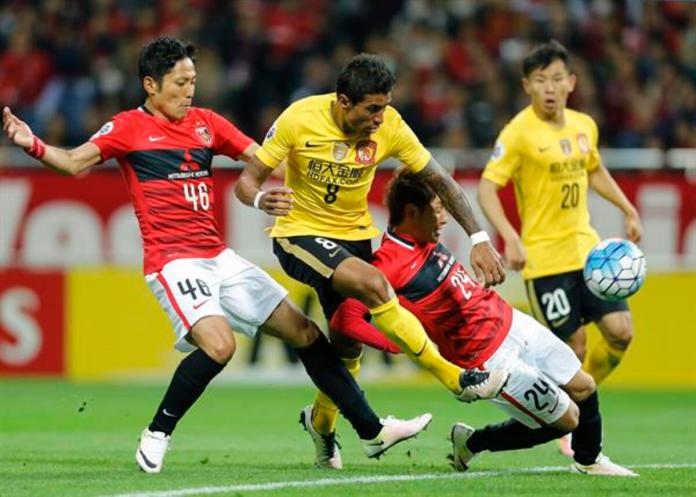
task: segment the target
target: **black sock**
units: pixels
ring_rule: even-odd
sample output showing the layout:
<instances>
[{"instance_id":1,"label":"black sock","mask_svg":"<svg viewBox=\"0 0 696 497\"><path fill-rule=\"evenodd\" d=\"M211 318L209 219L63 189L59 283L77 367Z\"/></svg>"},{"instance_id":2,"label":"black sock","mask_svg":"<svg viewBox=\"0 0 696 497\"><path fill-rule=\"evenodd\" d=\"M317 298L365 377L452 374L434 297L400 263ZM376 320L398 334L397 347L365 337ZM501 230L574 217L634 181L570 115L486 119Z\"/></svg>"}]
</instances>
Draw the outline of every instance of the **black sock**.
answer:
<instances>
[{"instance_id":1,"label":"black sock","mask_svg":"<svg viewBox=\"0 0 696 497\"><path fill-rule=\"evenodd\" d=\"M149 431L160 431L168 434L172 433L177 423L200 396L211 380L224 368L226 364L220 364L212 359L201 349L197 349L182 360L175 372L168 388L149 427Z\"/></svg>"},{"instance_id":2,"label":"black sock","mask_svg":"<svg viewBox=\"0 0 696 497\"><path fill-rule=\"evenodd\" d=\"M530 448L560 437L564 434L564 432L548 426L534 429L526 426L514 419L510 419L504 422L487 426L482 429L477 429L472 435L467 442L467 447L473 452L477 453L484 450L495 451L501 451Z\"/></svg>"},{"instance_id":3,"label":"black sock","mask_svg":"<svg viewBox=\"0 0 696 497\"><path fill-rule=\"evenodd\" d=\"M572 433L571 445L574 452L574 459L579 463L585 465L593 464L601 451L602 441L602 424L601 415L599 409L598 395L596 391L585 400L577 403L579 410L579 423L576 429Z\"/></svg>"},{"instance_id":4,"label":"black sock","mask_svg":"<svg viewBox=\"0 0 696 497\"><path fill-rule=\"evenodd\" d=\"M315 385L335 402L342 414L351 424L361 439L369 440L377 436L382 429L382 425L379 419L367 402L363 393L323 334L319 334L318 339L305 348L296 349L297 354Z\"/></svg>"}]
</instances>

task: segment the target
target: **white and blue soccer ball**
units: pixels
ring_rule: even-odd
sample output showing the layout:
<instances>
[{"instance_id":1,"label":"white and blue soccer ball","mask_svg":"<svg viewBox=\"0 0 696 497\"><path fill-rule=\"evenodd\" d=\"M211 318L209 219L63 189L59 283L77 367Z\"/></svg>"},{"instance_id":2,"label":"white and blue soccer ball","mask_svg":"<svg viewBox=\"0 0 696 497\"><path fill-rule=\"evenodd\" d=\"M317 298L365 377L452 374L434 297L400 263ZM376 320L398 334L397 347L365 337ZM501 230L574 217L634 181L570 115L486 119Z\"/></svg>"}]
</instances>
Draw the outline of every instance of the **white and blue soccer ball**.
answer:
<instances>
[{"instance_id":1,"label":"white and blue soccer ball","mask_svg":"<svg viewBox=\"0 0 696 497\"><path fill-rule=\"evenodd\" d=\"M633 242L618 238L611 238L600 242L589 253L584 266L583 274L586 285L592 293L603 300L616 301L624 299L636 293L644 283L646 272L646 262L644 254Z\"/></svg>"}]
</instances>

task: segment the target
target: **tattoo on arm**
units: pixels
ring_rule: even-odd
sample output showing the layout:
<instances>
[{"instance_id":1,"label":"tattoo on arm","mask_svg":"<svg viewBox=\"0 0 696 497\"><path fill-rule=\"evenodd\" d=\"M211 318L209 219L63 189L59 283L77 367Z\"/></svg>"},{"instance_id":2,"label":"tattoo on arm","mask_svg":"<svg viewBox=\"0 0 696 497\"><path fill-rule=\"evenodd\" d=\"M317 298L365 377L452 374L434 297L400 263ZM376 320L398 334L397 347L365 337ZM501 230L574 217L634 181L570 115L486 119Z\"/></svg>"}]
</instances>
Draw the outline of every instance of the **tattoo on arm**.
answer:
<instances>
[{"instance_id":1,"label":"tattoo on arm","mask_svg":"<svg viewBox=\"0 0 696 497\"><path fill-rule=\"evenodd\" d=\"M445 208L464 229L470 235L481 230L481 228L474 215L471 205L466 196L458 184L452 177L435 159L431 158L425 168L419 173L426 183L431 186L440 198Z\"/></svg>"}]
</instances>

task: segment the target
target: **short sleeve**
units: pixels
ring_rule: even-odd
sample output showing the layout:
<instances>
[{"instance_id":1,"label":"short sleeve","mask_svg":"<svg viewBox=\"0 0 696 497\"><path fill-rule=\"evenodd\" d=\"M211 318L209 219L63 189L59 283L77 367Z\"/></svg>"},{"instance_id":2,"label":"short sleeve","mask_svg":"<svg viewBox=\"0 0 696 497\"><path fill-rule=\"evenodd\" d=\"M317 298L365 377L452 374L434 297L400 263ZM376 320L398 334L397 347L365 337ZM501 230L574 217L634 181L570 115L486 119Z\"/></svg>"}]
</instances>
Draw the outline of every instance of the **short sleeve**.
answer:
<instances>
[{"instance_id":1,"label":"short sleeve","mask_svg":"<svg viewBox=\"0 0 696 497\"><path fill-rule=\"evenodd\" d=\"M517 147L516 138L513 131L507 126L500 134L497 139L491 156L485 167L482 177L491 181L500 186L505 186L520 166L521 162L521 157Z\"/></svg>"},{"instance_id":2,"label":"short sleeve","mask_svg":"<svg viewBox=\"0 0 696 497\"><path fill-rule=\"evenodd\" d=\"M288 156L295 145L295 136L292 116L290 109L286 109L276 120L266 134L262 145L256 152L256 156L268 167L275 168L284 159Z\"/></svg>"},{"instance_id":3,"label":"short sleeve","mask_svg":"<svg viewBox=\"0 0 696 497\"><path fill-rule=\"evenodd\" d=\"M600 166L601 160L598 148L598 128L595 122L591 117L587 116L589 126L590 130L590 135L589 139L590 143L590 150L588 163L587 168L588 172L592 171L596 169Z\"/></svg>"},{"instance_id":4,"label":"short sleeve","mask_svg":"<svg viewBox=\"0 0 696 497\"><path fill-rule=\"evenodd\" d=\"M213 130L214 139L213 142L213 149L214 153L228 156L236 159L254 140L241 131L229 121L220 115L212 111L209 111L209 117Z\"/></svg>"},{"instance_id":5,"label":"short sleeve","mask_svg":"<svg viewBox=\"0 0 696 497\"><path fill-rule=\"evenodd\" d=\"M394 133L392 139L390 155L406 165L408 169L414 172L418 172L426 166L431 157L430 152L425 148L412 130L398 113L394 111L396 115L394 126Z\"/></svg>"},{"instance_id":6,"label":"short sleeve","mask_svg":"<svg viewBox=\"0 0 696 497\"><path fill-rule=\"evenodd\" d=\"M101 160L105 161L112 158L118 159L124 156L130 152L132 148L132 132L129 119L123 117L115 116L112 120L107 122L95 133L90 137L89 142L93 143L98 146L101 156Z\"/></svg>"}]
</instances>

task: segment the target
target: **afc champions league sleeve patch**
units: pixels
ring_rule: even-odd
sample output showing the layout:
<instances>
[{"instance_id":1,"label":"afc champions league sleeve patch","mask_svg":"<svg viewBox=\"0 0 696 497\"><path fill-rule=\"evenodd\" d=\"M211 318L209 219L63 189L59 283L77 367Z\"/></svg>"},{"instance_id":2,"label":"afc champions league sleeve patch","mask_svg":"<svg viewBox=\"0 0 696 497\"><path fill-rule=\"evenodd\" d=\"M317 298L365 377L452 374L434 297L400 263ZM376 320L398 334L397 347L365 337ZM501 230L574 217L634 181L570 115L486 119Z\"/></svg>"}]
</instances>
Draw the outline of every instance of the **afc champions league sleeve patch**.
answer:
<instances>
[{"instance_id":1,"label":"afc champions league sleeve patch","mask_svg":"<svg viewBox=\"0 0 696 497\"><path fill-rule=\"evenodd\" d=\"M274 136L276 129L276 122L274 122L267 132L265 136L265 140L269 140Z\"/></svg>"},{"instance_id":2,"label":"afc champions league sleeve patch","mask_svg":"<svg viewBox=\"0 0 696 497\"><path fill-rule=\"evenodd\" d=\"M493 161L500 159L505 153L505 148L503 144L499 139L495 144L493 151L491 155L490 160Z\"/></svg>"},{"instance_id":3,"label":"afc champions league sleeve patch","mask_svg":"<svg viewBox=\"0 0 696 497\"><path fill-rule=\"evenodd\" d=\"M112 121L108 121L110 122L105 123L99 130L90 137L90 140L94 139L98 137L106 135L112 132L114 128L114 125Z\"/></svg>"}]
</instances>

